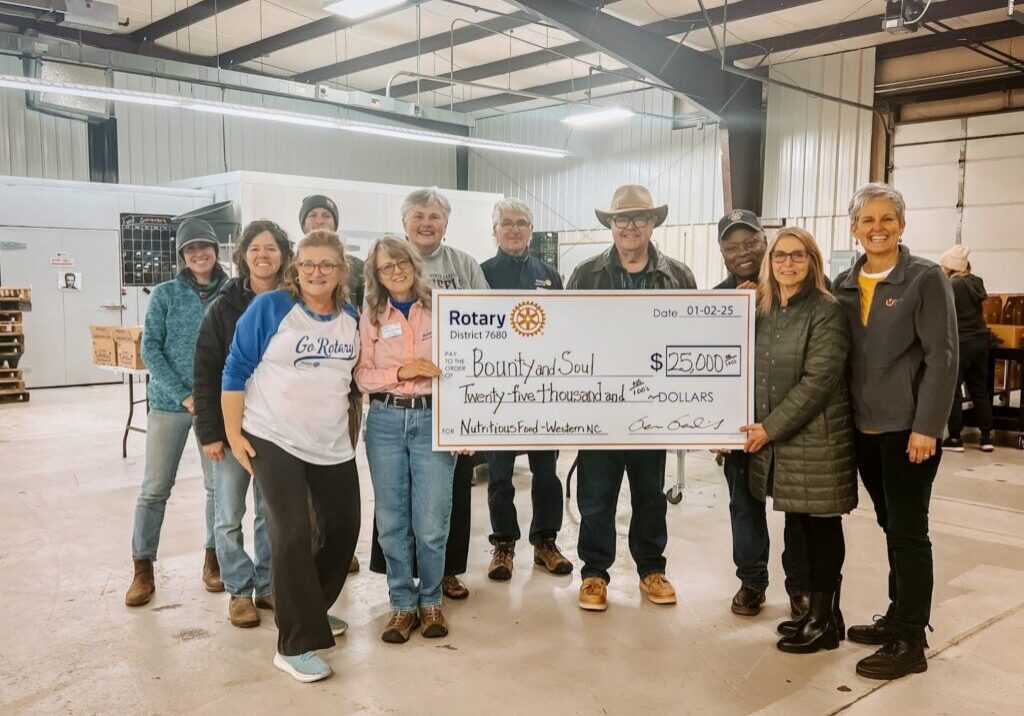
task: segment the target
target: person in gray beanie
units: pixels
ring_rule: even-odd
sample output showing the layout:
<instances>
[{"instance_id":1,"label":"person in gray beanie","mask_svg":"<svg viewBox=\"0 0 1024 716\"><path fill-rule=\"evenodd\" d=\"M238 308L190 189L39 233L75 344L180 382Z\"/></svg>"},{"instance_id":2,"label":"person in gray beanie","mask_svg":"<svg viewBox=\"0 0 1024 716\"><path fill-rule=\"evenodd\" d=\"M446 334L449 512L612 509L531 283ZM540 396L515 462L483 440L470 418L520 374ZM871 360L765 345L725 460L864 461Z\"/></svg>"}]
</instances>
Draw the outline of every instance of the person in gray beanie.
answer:
<instances>
[{"instance_id":1,"label":"person in gray beanie","mask_svg":"<svg viewBox=\"0 0 1024 716\"><path fill-rule=\"evenodd\" d=\"M303 201L299 213L299 222L305 235L316 229L325 229L335 232L339 232L339 211L336 203L327 196L317 194L306 197ZM364 298L364 262L346 251L346 259L350 268L347 284L349 295L349 300L358 310L362 309Z\"/></svg>"}]
</instances>

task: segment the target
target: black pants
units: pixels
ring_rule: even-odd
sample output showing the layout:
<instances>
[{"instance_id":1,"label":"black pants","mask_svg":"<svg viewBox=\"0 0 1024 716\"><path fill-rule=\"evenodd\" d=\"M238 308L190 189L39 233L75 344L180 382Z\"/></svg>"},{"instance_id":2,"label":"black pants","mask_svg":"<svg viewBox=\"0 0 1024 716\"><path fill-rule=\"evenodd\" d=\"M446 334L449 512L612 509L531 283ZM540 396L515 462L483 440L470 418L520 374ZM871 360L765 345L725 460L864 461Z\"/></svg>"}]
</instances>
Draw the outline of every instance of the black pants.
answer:
<instances>
[{"instance_id":1,"label":"black pants","mask_svg":"<svg viewBox=\"0 0 1024 716\"><path fill-rule=\"evenodd\" d=\"M809 574L809 586L811 592L832 592L837 589L845 558L845 543L840 516L817 516L804 513L785 513L787 534L791 528L802 534L802 542L806 545Z\"/></svg>"},{"instance_id":2,"label":"black pants","mask_svg":"<svg viewBox=\"0 0 1024 716\"><path fill-rule=\"evenodd\" d=\"M465 573L467 569L471 523L472 478L475 458L472 456L460 455L457 460L454 473L452 509L448 539L446 547L445 576L453 576ZM386 563L382 548L380 547L376 523L374 523L372 538L370 568L375 573L386 574ZM414 577L418 576L413 555Z\"/></svg>"},{"instance_id":3,"label":"black pants","mask_svg":"<svg viewBox=\"0 0 1024 716\"><path fill-rule=\"evenodd\" d=\"M246 436L257 452L253 460L254 478L263 495L273 563L271 581L275 602L275 619L278 629L278 652L291 656L334 646L335 641L327 620L327 612L342 591L356 544L360 527L360 489L355 459L335 465L315 465L298 459L273 443L250 435ZM312 529L310 515L311 507L317 529Z\"/></svg>"},{"instance_id":4,"label":"black pants","mask_svg":"<svg viewBox=\"0 0 1024 716\"><path fill-rule=\"evenodd\" d=\"M885 532L888 552L890 613L897 628L911 637L922 632L929 622L934 577L932 551L928 530L928 512L932 486L941 458L941 448L937 442L935 455L923 463L913 464L906 453L910 431L875 434L867 434L857 431L855 439L858 470L873 503L878 523Z\"/></svg>"},{"instance_id":5,"label":"black pants","mask_svg":"<svg viewBox=\"0 0 1024 716\"><path fill-rule=\"evenodd\" d=\"M610 581L608 570L614 563L617 537L615 519L618 499L624 471L628 475L632 505L632 513L629 531L629 548L641 578L649 574L665 571L666 561L664 551L667 544L667 530L666 519L667 501L663 490L666 455L664 450L588 450L579 452L577 498L581 518L578 553L584 564L581 572L582 578L595 577Z\"/></svg>"},{"instance_id":6,"label":"black pants","mask_svg":"<svg viewBox=\"0 0 1024 716\"><path fill-rule=\"evenodd\" d=\"M529 534L529 542L535 545L546 539L554 539L561 528L563 515L561 484L556 471L558 451L529 451L527 454L532 475L531 491L533 512ZM518 541L521 536L517 513L514 502L515 494L513 475L517 453L513 451L487 452L488 476L488 502L492 531L489 539L492 544L500 540Z\"/></svg>"},{"instance_id":7,"label":"black pants","mask_svg":"<svg viewBox=\"0 0 1024 716\"><path fill-rule=\"evenodd\" d=\"M993 424L992 397L990 393L989 374L989 342L987 338L982 338L959 343L958 382L948 423L949 435L953 438L959 438L963 427L961 385L966 385L969 396L974 406L974 413L979 429L986 435L991 432Z\"/></svg>"}]
</instances>

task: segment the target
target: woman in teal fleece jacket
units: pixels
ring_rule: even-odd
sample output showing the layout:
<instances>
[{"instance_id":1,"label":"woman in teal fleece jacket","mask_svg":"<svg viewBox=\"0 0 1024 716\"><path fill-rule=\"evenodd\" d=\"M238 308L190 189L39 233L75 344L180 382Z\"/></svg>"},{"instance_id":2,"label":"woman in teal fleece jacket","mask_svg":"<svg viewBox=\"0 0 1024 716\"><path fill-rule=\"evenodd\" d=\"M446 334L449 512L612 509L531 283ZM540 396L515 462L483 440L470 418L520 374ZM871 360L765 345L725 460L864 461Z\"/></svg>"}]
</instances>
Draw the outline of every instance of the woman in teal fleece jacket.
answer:
<instances>
[{"instance_id":1,"label":"woman in teal fleece jacket","mask_svg":"<svg viewBox=\"0 0 1024 716\"><path fill-rule=\"evenodd\" d=\"M140 606L149 602L155 590L153 571L166 504L171 492L189 431L193 425L193 365L196 342L206 306L219 294L227 276L217 262L217 238L211 226L203 220L185 220L177 231L177 253L183 267L175 278L159 285L152 292L146 316L142 342L142 355L150 374L148 390L149 410L147 422L145 474L135 510L132 550L135 574L125 599L126 606ZM203 580L208 591L224 591L216 556L214 536L214 501L212 463L200 451L206 494L206 532Z\"/></svg>"}]
</instances>

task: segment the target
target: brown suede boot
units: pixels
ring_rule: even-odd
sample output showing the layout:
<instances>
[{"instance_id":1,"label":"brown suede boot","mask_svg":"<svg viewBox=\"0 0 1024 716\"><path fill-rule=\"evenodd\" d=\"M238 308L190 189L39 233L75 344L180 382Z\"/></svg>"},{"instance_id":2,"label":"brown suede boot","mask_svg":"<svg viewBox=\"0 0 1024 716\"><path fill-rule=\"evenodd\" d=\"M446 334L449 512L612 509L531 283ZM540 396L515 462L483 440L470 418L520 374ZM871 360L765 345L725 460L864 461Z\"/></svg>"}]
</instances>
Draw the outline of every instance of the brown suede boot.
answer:
<instances>
[{"instance_id":1,"label":"brown suede boot","mask_svg":"<svg viewBox=\"0 0 1024 716\"><path fill-rule=\"evenodd\" d=\"M205 559L202 573L202 577L206 590L210 592L223 592L225 588L221 578L219 565L215 548L206 548L205 553Z\"/></svg>"},{"instance_id":2,"label":"brown suede boot","mask_svg":"<svg viewBox=\"0 0 1024 716\"><path fill-rule=\"evenodd\" d=\"M155 591L154 573L152 560L146 559L134 560L134 577L131 585L125 596L125 605L131 607L146 605L151 599Z\"/></svg>"},{"instance_id":3,"label":"brown suede boot","mask_svg":"<svg viewBox=\"0 0 1024 716\"><path fill-rule=\"evenodd\" d=\"M231 596L229 602L229 619L231 624L237 627L244 628L250 628L259 626L260 622L260 616L250 596Z\"/></svg>"}]
</instances>

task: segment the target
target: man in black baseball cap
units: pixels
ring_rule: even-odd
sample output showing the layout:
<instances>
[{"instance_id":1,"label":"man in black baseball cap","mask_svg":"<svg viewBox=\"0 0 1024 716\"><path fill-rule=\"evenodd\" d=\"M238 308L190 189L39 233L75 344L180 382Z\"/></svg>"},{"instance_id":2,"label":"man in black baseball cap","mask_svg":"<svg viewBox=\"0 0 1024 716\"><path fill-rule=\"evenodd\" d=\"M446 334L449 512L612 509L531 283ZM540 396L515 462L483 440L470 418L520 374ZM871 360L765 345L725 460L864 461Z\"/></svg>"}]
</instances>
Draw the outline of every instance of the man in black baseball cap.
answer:
<instances>
[{"instance_id":1,"label":"man in black baseball cap","mask_svg":"<svg viewBox=\"0 0 1024 716\"><path fill-rule=\"evenodd\" d=\"M729 504L733 542L733 558L741 585L731 602L731 612L743 616L756 616L762 609L768 584L769 536L764 503L754 498L749 489L748 455L740 450L721 453L730 496ZM757 215L750 210L736 209L723 216L718 224L719 245L728 275L715 289L755 289L767 246L766 238ZM799 619L809 606L809 575L806 546L801 533L787 523L782 561L786 575L785 586L790 597L791 617Z\"/></svg>"},{"instance_id":2,"label":"man in black baseball cap","mask_svg":"<svg viewBox=\"0 0 1024 716\"><path fill-rule=\"evenodd\" d=\"M338 233L339 219L339 211L336 203L327 196L317 194L306 197L302 203L299 214L300 225L304 234L317 229L325 229ZM349 274L347 283L350 301L359 311L362 307L364 294L364 261L346 252L346 259L349 265Z\"/></svg>"}]
</instances>

